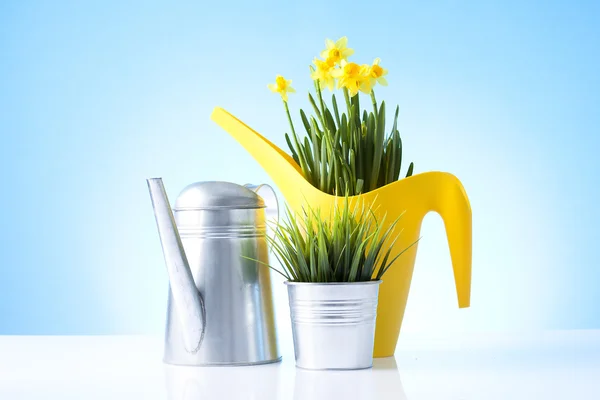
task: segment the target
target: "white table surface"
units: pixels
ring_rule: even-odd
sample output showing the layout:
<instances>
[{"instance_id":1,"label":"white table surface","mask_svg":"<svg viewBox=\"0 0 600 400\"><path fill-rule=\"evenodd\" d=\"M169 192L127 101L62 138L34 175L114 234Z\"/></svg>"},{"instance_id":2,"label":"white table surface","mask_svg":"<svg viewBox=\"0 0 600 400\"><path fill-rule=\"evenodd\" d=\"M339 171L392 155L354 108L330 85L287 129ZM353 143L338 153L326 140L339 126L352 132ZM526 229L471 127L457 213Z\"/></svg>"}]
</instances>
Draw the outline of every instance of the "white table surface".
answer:
<instances>
[{"instance_id":1,"label":"white table surface","mask_svg":"<svg viewBox=\"0 0 600 400\"><path fill-rule=\"evenodd\" d=\"M205 368L175 367L162 364L162 337L112 336L64 337L0 336L0 399L210 399L305 399L309 400L384 399L483 399L487 400L500 399L600 399L600 331L561 331L520 334L478 334L439 337L408 334L402 336L395 357L375 360L374 368L369 370L340 372L316 372L297 369L288 345L283 351L283 363L251 367L225 367Z\"/></svg>"}]
</instances>

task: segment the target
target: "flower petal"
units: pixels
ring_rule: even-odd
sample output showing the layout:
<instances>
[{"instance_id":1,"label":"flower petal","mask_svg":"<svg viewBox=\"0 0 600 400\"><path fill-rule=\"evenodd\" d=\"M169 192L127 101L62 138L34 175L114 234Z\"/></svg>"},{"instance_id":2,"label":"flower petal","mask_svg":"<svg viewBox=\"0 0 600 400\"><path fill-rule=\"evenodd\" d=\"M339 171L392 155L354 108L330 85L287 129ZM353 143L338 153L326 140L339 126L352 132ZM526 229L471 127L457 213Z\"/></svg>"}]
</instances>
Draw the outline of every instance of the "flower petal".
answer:
<instances>
[{"instance_id":1,"label":"flower petal","mask_svg":"<svg viewBox=\"0 0 600 400\"><path fill-rule=\"evenodd\" d=\"M383 86L387 86L388 84L387 79L383 77L379 77L377 80L378 83Z\"/></svg>"},{"instance_id":2,"label":"flower petal","mask_svg":"<svg viewBox=\"0 0 600 400\"><path fill-rule=\"evenodd\" d=\"M381 60L378 56L378 58L375 58L373 64L374 65L380 65L378 64L382 61Z\"/></svg>"},{"instance_id":3,"label":"flower petal","mask_svg":"<svg viewBox=\"0 0 600 400\"><path fill-rule=\"evenodd\" d=\"M341 54L342 58L346 58L354 54L354 49L348 48L347 48L343 50L342 49Z\"/></svg>"},{"instance_id":4,"label":"flower petal","mask_svg":"<svg viewBox=\"0 0 600 400\"><path fill-rule=\"evenodd\" d=\"M273 83L268 84L267 86L271 91L276 92L277 92L277 85Z\"/></svg>"},{"instance_id":5,"label":"flower petal","mask_svg":"<svg viewBox=\"0 0 600 400\"><path fill-rule=\"evenodd\" d=\"M326 39L325 44L326 42L326 47L328 50L334 47L335 47L335 43L330 39Z\"/></svg>"},{"instance_id":6,"label":"flower petal","mask_svg":"<svg viewBox=\"0 0 600 400\"><path fill-rule=\"evenodd\" d=\"M344 36L337 40L335 44L335 47L339 49L345 48L347 45L348 40L346 36Z\"/></svg>"}]
</instances>

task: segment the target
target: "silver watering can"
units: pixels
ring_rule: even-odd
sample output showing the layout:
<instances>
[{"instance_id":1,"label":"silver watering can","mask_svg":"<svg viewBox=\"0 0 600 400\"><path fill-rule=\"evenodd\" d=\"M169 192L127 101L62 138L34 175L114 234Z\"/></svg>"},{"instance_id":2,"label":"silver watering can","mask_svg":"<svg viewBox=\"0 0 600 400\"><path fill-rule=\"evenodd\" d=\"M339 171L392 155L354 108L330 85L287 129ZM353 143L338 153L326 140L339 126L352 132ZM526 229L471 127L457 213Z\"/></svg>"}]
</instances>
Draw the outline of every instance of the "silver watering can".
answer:
<instances>
[{"instance_id":1,"label":"silver watering can","mask_svg":"<svg viewBox=\"0 0 600 400\"><path fill-rule=\"evenodd\" d=\"M277 215L276 197L269 185L245 186L224 182L199 182L187 186L177 198L173 214L161 178L147 179L170 282L165 340L164 363L180 365L250 365L281 361L277 345L271 285L266 237L266 205L259 193L269 195L276 202L270 213Z\"/></svg>"}]
</instances>

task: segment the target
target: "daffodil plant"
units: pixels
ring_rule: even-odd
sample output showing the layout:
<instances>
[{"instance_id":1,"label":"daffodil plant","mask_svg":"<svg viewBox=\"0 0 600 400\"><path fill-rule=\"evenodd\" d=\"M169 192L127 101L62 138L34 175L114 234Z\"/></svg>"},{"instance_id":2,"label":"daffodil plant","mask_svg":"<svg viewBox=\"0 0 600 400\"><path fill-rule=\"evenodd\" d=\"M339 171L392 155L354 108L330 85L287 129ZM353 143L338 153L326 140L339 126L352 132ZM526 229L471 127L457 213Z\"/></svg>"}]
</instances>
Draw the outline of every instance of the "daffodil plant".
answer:
<instances>
[{"instance_id":1,"label":"daffodil plant","mask_svg":"<svg viewBox=\"0 0 600 400\"><path fill-rule=\"evenodd\" d=\"M285 134L286 140L294 159L301 169L305 177L310 183L324 192L336 195L356 195L370 191L399 179L402 160L402 143L397 126L399 108L396 107L391 133L386 133L385 122L386 114L384 101L378 106L374 91L376 84L387 86L386 76L388 71L380 66L380 59L376 58L371 65L360 65L347 60L355 51L347 46L347 38L343 37L335 42L326 39L326 49L321 52L320 57L313 60L314 66L310 67L311 77L314 81L317 101L310 92L308 96L315 115L308 117L304 111L300 109L300 116L307 134L302 140L297 134L288 105L288 93L296 92L291 86L292 81L277 75L275 84L268 84L269 89L281 95L290 126L291 135ZM335 88L342 90L345 102L345 110L341 112L334 92L331 99L331 109L323 98L323 90L326 88L333 92ZM372 111L360 110L360 93L370 96ZM412 176L414 166L411 161L406 176Z\"/></svg>"}]
</instances>

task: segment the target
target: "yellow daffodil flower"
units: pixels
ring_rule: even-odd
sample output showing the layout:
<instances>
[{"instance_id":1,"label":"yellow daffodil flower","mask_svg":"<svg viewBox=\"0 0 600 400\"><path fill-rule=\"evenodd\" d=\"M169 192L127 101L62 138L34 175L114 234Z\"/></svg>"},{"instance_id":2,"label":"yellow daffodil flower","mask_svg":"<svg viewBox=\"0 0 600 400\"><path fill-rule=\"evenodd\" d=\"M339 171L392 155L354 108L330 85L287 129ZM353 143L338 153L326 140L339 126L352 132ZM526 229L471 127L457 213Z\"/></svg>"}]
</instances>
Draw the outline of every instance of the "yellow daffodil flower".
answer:
<instances>
[{"instance_id":1,"label":"yellow daffodil flower","mask_svg":"<svg viewBox=\"0 0 600 400\"><path fill-rule=\"evenodd\" d=\"M376 58L373 63L374 64L370 67L369 74L371 82L373 87L376 82L383 86L387 86L387 81L384 76L388 74L388 70L383 68L379 65L380 61L380 58Z\"/></svg>"},{"instance_id":2,"label":"yellow daffodil flower","mask_svg":"<svg viewBox=\"0 0 600 400\"><path fill-rule=\"evenodd\" d=\"M345 60L354 53L353 49L347 47L347 43L348 39L344 36L335 42L329 39L326 39L326 49L321 52L321 57L326 60L331 59L336 65L340 64L342 60Z\"/></svg>"},{"instance_id":3,"label":"yellow daffodil flower","mask_svg":"<svg viewBox=\"0 0 600 400\"><path fill-rule=\"evenodd\" d=\"M375 85L375 81L371 77L371 66L366 64L362 64L360 68L359 77L360 77L359 82L359 90L366 94L370 94L374 85Z\"/></svg>"},{"instance_id":4,"label":"yellow daffodil flower","mask_svg":"<svg viewBox=\"0 0 600 400\"><path fill-rule=\"evenodd\" d=\"M290 93L295 93L295 89L291 87L292 80L286 80L282 75L277 75L275 83L268 84L267 86L272 92L279 93L283 100L286 104L288 99L287 94Z\"/></svg>"},{"instance_id":5,"label":"yellow daffodil flower","mask_svg":"<svg viewBox=\"0 0 600 400\"><path fill-rule=\"evenodd\" d=\"M318 80L321 88L327 87L331 92L334 88L335 78L331 74L335 66L335 62L331 58L324 60L320 60L316 58L313 61L316 67L316 68L311 74L311 78L314 80Z\"/></svg>"},{"instance_id":6,"label":"yellow daffodil flower","mask_svg":"<svg viewBox=\"0 0 600 400\"><path fill-rule=\"evenodd\" d=\"M338 88L346 88L351 96L355 96L361 88L361 86L369 93L371 88L369 76L367 75L368 69L355 63L342 60L341 63L341 68L333 70L331 73L333 77L338 78Z\"/></svg>"}]
</instances>

